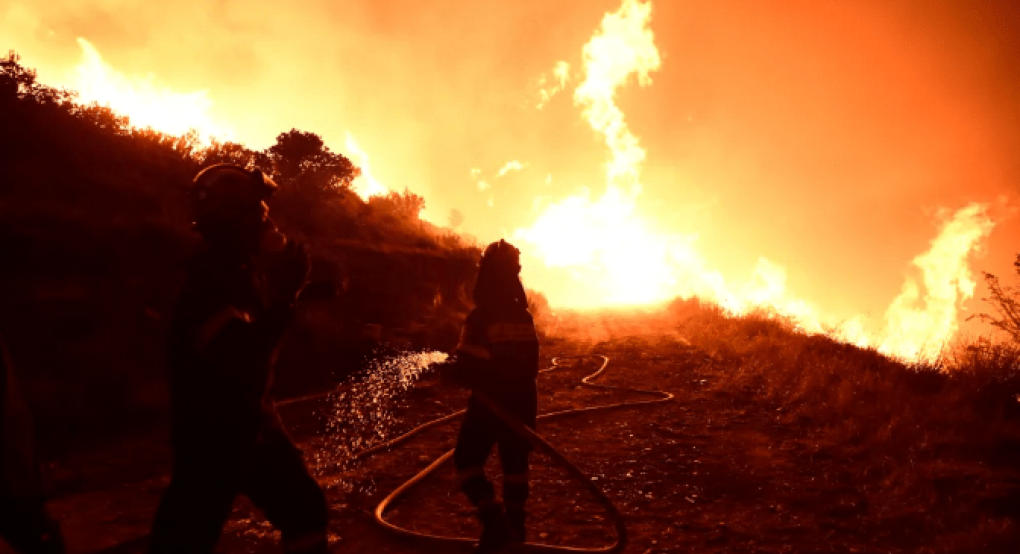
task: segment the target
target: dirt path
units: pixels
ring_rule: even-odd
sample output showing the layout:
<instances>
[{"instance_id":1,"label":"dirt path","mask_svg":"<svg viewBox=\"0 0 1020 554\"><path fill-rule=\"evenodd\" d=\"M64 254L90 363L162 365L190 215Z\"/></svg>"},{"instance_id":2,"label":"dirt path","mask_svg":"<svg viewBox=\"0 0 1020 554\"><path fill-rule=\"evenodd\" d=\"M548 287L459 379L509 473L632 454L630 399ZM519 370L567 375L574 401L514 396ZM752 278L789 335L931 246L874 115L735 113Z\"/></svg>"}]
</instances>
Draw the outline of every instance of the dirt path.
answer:
<instances>
[{"instance_id":1,"label":"dirt path","mask_svg":"<svg viewBox=\"0 0 1020 554\"><path fill-rule=\"evenodd\" d=\"M560 419L541 426L539 432L597 480L625 516L631 537L626 553L939 552L919 507L896 509L870 507L858 475L837 452L819 447L811 424L792 424L750 391L734 391L716 385L727 371L702 352L673 337L662 337L654 345L624 341L598 347L597 351L612 358L602 383L667 390L677 397L665 404ZM381 498L452 446L457 426L453 424L429 431L396 451L383 453L338 471L327 456L316 459L333 506L332 543L336 552L401 553L439 551L388 537L372 523L372 511ZM165 479L160 477L56 500L53 510L63 518L73 553L84 552L144 534ZM611 529L602 510L545 457L536 456L533 463L533 492L529 530L531 541L574 546L601 546L611 542ZM451 466L410 494L389 514L392 521L418 530L447 535L474 536L479 532L457 488ZM464 394L428 378L384 408L391 434L464 407ZM604 393L578 387L579 379L598 367L595 360L541 376L541 412L627 401L628 393ZM275 552L275 532L244 500L239 500L221 541L221 552ZM333 406L324 401L283 409L284 419L309 451L328 452L320 434ZM576 344L550 344L542 350L544 357L585 353ZM137 552L139 547L127 547L121 552Z\"/></svg>"}]
</instances>

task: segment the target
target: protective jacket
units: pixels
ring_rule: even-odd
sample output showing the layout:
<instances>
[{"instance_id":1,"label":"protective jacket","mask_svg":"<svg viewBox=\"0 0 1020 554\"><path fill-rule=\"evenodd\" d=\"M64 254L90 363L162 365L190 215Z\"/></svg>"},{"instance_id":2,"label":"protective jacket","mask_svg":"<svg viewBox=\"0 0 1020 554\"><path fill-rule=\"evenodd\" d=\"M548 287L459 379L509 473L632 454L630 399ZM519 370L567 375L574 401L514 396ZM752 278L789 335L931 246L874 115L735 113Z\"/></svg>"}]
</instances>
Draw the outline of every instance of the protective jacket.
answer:
<instances>
[{"instance_id":1,"label":"protective jacket","mask_svg":"<svg viewBox=\"0 0 1020 554\"><path fill-rule=\"evenodd\" d=\"M505 306L476 308L467 317L457 349L457 379L472 389L503 396L504 387L515 388L529 384L532 388L538 373L539 345L532 316L525 307L515 304L509 304Z\"/></svg>"},{"instance_id":2,"label":"protective jacket","mask_svg":"<svg viewBox=\"0 0 1020 554\"><path fill-rule=\"evenodd\" d=\"M237 493L246 495L280 532L285 552L327 553L328 508L323 493L307 470L301 452L284 431L269 396L275 351L283 336L291 310L290 305L269 302L272 278L249 261L207 253L192 259L170 333L170 384L172 399L174 473L154 518L149 554L212 553ZM296 274L303 275L308 269L297 263Z\"/></svg>"},{"instance_id":3,"label":"protective jacket","mask_svg":"<svg viewBox=\"0 0 1020 554\"><path fill-rule=\"evenodd\" d=\"M257 443L261 429L278 426L278 418L267 393L272 379L273 357L290 318L291 306L270 306L267 301L266 278L251 262L232 260L206 252L191 260L170 332L169 357L169 377L172 400L173 442L176 459L198 450L206 454L217 451L243 449Z\"/></svg>"},{"instance_id":4,"label":"protective jacket","mask_svg":"<svg viewBox=\"0 0 1020 554\"><path fill-rule=\"evenodd\" d=\"M525 537L525 505L530 489L528 477L530 443L515 432L477 398L482 394L534 430L537 419L537 382L539 346L532 317L522 303L510 302L497 307L487 306L476 308L467 318L457 350L456 379L473 390L458 436L454 457L462 491L476 508L483 527L479 545L494 546L510 536L521 542ZM503 472L503 498L506 512L503 524L503 509L494 503L495 491L484 470L485 463L496 443Z\"/></svg>"}]
</instances>

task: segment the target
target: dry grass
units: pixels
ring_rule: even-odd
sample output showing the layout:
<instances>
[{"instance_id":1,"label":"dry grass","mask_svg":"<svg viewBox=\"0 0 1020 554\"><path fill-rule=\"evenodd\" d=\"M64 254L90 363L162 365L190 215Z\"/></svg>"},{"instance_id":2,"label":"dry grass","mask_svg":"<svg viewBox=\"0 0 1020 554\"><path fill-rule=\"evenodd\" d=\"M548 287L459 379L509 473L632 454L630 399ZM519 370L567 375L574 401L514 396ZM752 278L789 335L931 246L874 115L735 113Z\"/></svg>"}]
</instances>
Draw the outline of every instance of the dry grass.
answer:
<instances>
[{"instance_id":1,"label":"dry grass","mask_svg":"<svg viewBox=\"0 0 1020 554\"><path fill-rule=\"evenodd\" d=\"M765 311L732 318L717 307L692 300L677 300L668 309L680 333L727 371L716 386L721 390L748 392L766 402L780 424L809 428L815 444L804 456L829 458L844 474L843 479L892 527L936 533L947 527L970 530L947 538L944 552L979 552L1015 551L1018 535L1014 521L1020 512L1020 407L1016 396L1020 391L1020 350L1014 345L985 341L951 347L937 365L908 365L873 351L796 331L790 323Z\"/></svg>"},{"instance_id":2,"label":"dry grass","mask_svg":"<svg viewBox=\"0 0 1020 554\"><path fill-rule=\"evenodd\" d=\"M906 364L879 353L797 330L793 323L765 310L736 317L711 304L690 299L674 301L664 309L636 312L560 313L554 326L555 334L597 351L623 342L635 342L633 358L665 355L664 340L686 342L706 360L707 373L716 377L706 384L720 398L731 399L735 408L751 410L754 421L797 438L783 447L795 459L804 461L799 472L812 472L812 481L828 491L839 491L847 513L836 518L858 532L874 534L887 544L926 545L924 552L1017 552L1020 540L1016 522L1020 513L1020 347L986 339L952 345L935 364ZM802 502L809 506L825 502L806 491Z\"/></svg>"}]
</instances>

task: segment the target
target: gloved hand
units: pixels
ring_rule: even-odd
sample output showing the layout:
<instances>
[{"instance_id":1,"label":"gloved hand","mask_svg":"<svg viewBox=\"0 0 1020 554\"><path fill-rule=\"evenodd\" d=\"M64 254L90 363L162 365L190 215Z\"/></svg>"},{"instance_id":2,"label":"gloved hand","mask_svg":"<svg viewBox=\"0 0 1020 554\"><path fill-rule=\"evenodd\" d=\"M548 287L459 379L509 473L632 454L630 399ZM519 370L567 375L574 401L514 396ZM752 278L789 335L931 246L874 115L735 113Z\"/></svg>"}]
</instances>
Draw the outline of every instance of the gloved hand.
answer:
<instances>
[{"instance_id":1,"label":"gloved hand","mask_svg":"<svg viewBox=\"0 0 1020 554\"><path fill-rule=\"evenodd\" d=\"M480 390L490 388L486 382L481 378L484 373L477 367L463 359L459 359L452 355L449 359L438 366L437 370L442 381L471 390Z\"/></svg>"},{"instance_id":2,"label":"gloved hand","mask_svg":"<svg viewBox=\"0 0 1020 554\"><path fill-rule=\"evenodd\" d=\"M307 281L310 270L310 258L303 244L298 242L290 241L278 252L266 254L264 271L267 279L267 288L270 305L292 304Z\"/></svg>"},{"instance_id":3,"label":"gloved hand","mask_svg":"<svg viewBox=\"0 0 1020 554\"><path fill-rule=\"evenodd\" d=\"M469 388L466 382L462 364L458 364L456 357L452 356L445 361L435 366L436 371L442 382L468 388Z\"/></svg>"},{"instance_id":4,"label":"gloved hand","mask_svg":"<svg viewBox=\"0 0 1020 554\"><path fill-rule=\"evenodd\" d=\"M456 366L454 358L450 357L444 361L433 365L432 367L441 380L446 383L452 383L456 381Z\"/></svg>"}]
</instances>

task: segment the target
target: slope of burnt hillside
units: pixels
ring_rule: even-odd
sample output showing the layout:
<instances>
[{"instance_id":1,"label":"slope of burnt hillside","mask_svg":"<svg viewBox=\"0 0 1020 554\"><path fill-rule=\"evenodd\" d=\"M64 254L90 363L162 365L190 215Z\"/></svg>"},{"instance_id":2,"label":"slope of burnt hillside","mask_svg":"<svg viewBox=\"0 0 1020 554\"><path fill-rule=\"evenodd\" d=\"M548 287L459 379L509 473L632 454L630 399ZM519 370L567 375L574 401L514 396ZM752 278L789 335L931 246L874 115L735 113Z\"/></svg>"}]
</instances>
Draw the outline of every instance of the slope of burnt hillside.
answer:
<instances>
[{"instance_id":1,"label":"slope of burnt hillside","mask_svg":"<svg viewBox=\"0 0 1020 554\"><path fill-rule=\"evenodd\" d=\"M966 374L936 377L862 350L802 334L762 316L734 318L679 302L672 312L622 318L574 319L612 334L601 338L543 341L543 363L556 356L597 354L609 357L609 366L596 383L665 391L675 396L668 402L540 420L537 431L603 488L625 519L629 539L624 554L711 553L1015 553L1020 541L1015 521L1020 511L1020 473L1017 454L1020 420L1015 406L1001 403L1007 382L991 393ZM300 442L331 503L330 539L335 552L466 552L470 549L417 542L386 533L372 521L376 506L388 494L455 445L457 420L428 430L396 448L356 461L352 454L465 406L466 394L410 363L377 366L374 378L344 386L335 394L286 405L282 420ZM87 552L119 542L121 554L144 552L144 538L166 477L60 497L52 505L65 522L73 552ZM611 518L576 481L544 455L533 455L529 531L532 542L599 549L614 542ZM391 524L433 535L475 537L479 531L473 512L457 488L455 470L448 465L426 479L385 514ZM633 392L597 390L580 385L580 380L600 367L600 358L567 360L539 377L540 414L649 399ZM221 538L219 552L270 553L278 550L279 535L250 503L240 498ZM499 474L494 455L490 474ZM105 464L118 463L112 452Z\"/></svg>"},{"instance_id":2,"label":"slope of burnt hillside","mask_svg":"<svg viewBox=\"0 0 1020 554\"><path fill-rule=\"evenodd\" d=\"M336 294L304 305L297 328L281 355L280 394L302 394L344 379L380 339L403 345L442 347L450 342L452 322L462 315L479 250L451 232L418 220L422 200L408 191L362 201L349 187L359 170L341 155L331 152L316 135L294 130L281 134L276 144L262 152L231 143L200 144L194 135L177 137L131 127L128 120L105 107L75 104L74 93L46 87L12 54L0 60L0 163L5 171L0 183L0 333L5 337L36 418L44 449L51 452L130 430L150 430L161 425L166 406L163 361L164 334L182 276L182 262L200 247L190 228L185 189L196 171L212 162L230 162L261 167L278 181L282 189L270 203L273 215L288 234L308 244L313 257L313 276Z\"/></svg>"}]
</instances>

